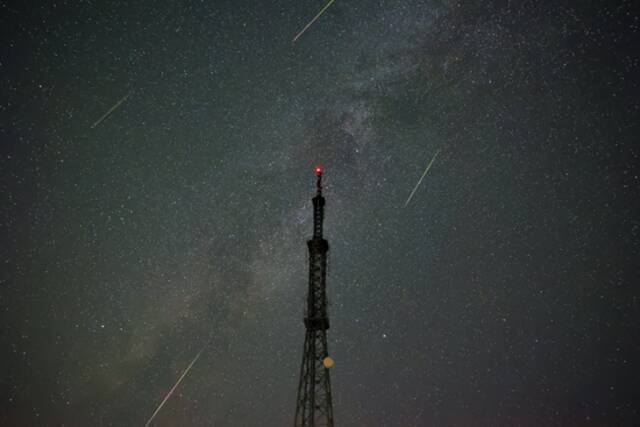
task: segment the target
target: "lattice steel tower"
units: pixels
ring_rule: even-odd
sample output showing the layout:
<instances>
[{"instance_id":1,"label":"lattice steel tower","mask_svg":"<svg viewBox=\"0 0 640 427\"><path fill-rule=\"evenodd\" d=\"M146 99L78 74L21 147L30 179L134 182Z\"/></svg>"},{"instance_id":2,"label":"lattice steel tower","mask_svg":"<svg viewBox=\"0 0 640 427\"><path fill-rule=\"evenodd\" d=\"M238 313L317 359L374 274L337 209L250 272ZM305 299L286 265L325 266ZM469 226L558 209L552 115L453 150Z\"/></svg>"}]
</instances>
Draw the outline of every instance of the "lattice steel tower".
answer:
<instances>
[{"instance_id":1,"label":"lattice steel tower","mask_svg":"<svg viewBox=\"0 0 640 427\"><path fill-rule=\"evenodd\" d=\"M324 426L333 427L333 416L329 369L333 364L333 360L328 356L327 339L327 331L329 324L327 312L326 279L327 253L329 248L327 240L323 239L322 232L325 200L322 195L322 170L319 166L315 170L317 178L317 195L312 199L314 208L313 219L313 236L307 243L309 250L309 286L304 321L306 332L303 357L300 374L294 427L315 427Z\"/></svg>"}]
</instances>

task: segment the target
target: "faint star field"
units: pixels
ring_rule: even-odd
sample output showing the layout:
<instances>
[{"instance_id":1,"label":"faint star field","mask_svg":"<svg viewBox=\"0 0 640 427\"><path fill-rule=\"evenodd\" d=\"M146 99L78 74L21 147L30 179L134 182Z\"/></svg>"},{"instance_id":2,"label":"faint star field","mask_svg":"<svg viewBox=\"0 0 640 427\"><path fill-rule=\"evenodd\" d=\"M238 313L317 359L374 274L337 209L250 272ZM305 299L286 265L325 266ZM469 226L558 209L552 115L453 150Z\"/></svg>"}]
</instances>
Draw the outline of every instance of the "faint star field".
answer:
<instances>
[{"instance_id":1,"label":"faint star field","mask_svg":"<svg viewBox=\"0 0 640 427\"><path fill-rule=\"evenodd\" d=\"M322 165L326 201L324 231L330 245L327 282L331 328L328 332L334 417L339 426L640 425L637 385L640 381L640 220L638 56L639 16L633 2L548 2L413 0L378 2L355 0L135 2L125 4L90 1L0 2L0 175L0 324L0 425L143 426L171 390L151 426L279 426L292 424L304 338L303 310L308 277L306 240L312 233L313 166Z\"/></svg>"}]
</instances>

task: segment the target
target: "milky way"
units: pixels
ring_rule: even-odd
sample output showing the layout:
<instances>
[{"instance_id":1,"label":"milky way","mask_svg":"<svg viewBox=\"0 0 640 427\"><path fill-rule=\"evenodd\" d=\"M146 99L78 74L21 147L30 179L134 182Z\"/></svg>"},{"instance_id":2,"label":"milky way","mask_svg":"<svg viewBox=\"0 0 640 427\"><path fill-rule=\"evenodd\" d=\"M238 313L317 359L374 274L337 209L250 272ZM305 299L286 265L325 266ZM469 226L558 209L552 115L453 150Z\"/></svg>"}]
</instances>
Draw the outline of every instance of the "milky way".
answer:
<instances>
[{"instance_id":1,"label":"milky way","mask_svg":"<svg viewBox=\"0 0 640 427\"><path fill-rule=\"evenodd\" d=\"M205 342L210 344L153 421L154 425L279 426L292 423L304 335L303 308L308 276L306 239L310 237L315 164L325 168L326 236L330 244L328 286L334 415L338 425L634 425L640 423L640 410L634 397L640 376L638 343L640 254L638 118L638 18L630 2L584 2L573 8L555 2L337 1L293 45L291 40L327 1L134 2L125 6L98 2L45 2L39 7L1 3L0 106L1 235L0 300L1 312L0 425L143 425ZM407 206L402 207L435 152L439 157Z\"/></svg>"}]
</instances>

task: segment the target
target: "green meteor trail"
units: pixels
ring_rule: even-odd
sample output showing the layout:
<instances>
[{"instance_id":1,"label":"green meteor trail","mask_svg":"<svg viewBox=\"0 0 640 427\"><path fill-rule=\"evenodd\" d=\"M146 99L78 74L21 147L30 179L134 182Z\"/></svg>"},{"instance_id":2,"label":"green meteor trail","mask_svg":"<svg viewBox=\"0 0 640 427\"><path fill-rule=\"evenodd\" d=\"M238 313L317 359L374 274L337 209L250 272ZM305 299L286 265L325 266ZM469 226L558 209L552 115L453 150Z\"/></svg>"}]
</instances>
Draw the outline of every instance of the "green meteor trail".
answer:
<instances>
[{"instance_id":1,"label":"green meteor trail","mask_svg":"<svg viewBox=\"0 0 640 427\"><path fill-rule=\"evenodd\" d=\"M102 116L94 123L91 126L91 128L95 128L97 126L105 119L123 103L130 95L130 93L128 93L114 105Z\"/></svg>"},{"instance_id":2,"label":"green meteor trail","mask_svg":"<svg viewBox=\"0 0 640 427\"><path fill-rule=\"evenodd\" d=\"M181 382L188 373L199 358L206 346L206 344L198 353L182 374L174 385L167 394L163 400L155 411L146 423L144 427L148 427L155 417L159 412Z\"/></svg>"},{"instance_id":3,"label":"green meteor trail","mask_svg":"<svg viewBox=\"0 0 640 427\"><path fill-rule=\"evenodd\" d=\"M423 179L426 175L431 167L440 151L441 150L437 150L433 157L427 166L419 180L408 198L404 205L405 208L411 200L416 191L420 185Z\"/></svg>"},{"instance_id":4,"label":"green meteor trail","mask_svg":"<svg viewBox=\"0 0 640 427\"><path fill-rule=\"evenodd\" d=\"M320 11L300 32L293 38L292 42L295 43L298 38L319 18L326 10L335 0L330 0Z\"/></svg>"}]
</instances>

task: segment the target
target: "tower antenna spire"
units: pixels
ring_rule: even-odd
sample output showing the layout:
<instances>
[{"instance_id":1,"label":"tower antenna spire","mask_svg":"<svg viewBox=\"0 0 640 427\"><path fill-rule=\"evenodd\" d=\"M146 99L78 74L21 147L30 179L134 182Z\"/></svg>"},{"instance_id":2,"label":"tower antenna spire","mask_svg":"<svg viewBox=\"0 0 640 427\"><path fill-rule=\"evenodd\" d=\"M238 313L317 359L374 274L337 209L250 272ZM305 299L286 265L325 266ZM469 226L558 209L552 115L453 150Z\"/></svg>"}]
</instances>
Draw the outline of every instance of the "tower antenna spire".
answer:
<instances>
[{"instance_id":1,"label":"tower antenna spire","mask_svg":"<svg viewBox=\"0 0 640 427\"><path fill-rule=\"evenodd\" d=\"M317 191L316 196L322 196L322 175L323 171L321 167L320 166L316 166L315 168L315 172L317 177Z\"/></svg>"}]
</instances>

